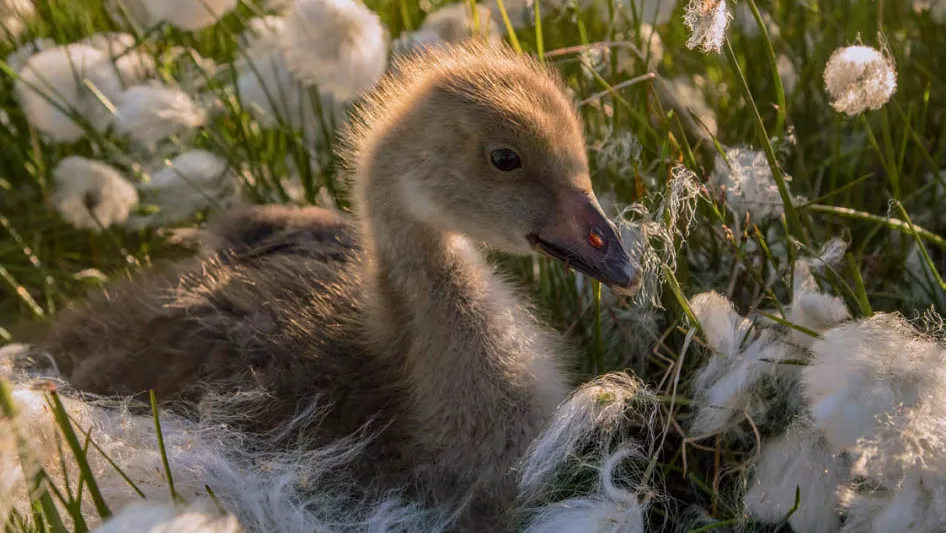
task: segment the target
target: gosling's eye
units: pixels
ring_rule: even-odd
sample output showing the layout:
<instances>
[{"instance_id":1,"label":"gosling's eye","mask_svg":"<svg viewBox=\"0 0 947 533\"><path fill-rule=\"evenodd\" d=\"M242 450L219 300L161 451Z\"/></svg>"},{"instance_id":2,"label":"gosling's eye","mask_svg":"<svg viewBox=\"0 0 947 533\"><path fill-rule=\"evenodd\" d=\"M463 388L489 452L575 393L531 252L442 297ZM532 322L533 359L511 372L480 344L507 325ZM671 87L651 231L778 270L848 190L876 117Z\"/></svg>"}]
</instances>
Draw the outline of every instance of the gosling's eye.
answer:
<instances>
[{"instance_id":1,"label":"gosling's eye","mask_svg":"<svg viewBox=\"0 0 947 533\"><path fill-rule=\"evenodd\" d=\"M490 155L492 164L501 171L511 171L521 167L521 161L519 155L513 150L506 148L501 148L492 151Z\"/></svg>"}]
</instances>

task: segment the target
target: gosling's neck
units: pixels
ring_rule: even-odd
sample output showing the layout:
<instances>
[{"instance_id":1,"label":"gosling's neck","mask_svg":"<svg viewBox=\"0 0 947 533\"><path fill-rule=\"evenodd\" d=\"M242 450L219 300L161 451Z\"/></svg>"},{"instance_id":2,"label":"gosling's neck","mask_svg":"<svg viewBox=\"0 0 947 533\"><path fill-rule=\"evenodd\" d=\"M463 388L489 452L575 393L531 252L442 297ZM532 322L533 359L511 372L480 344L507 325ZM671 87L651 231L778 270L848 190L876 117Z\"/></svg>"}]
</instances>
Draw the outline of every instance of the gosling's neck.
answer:
<instances>
[{"instance_id":1,"label":"gosling's neck","mask_svg":"<svg viewBox=\"0 0 947 533\"><path fill-rule=\"evenodd\" d=\"M446 232L412 218L398 200L397 180L363 175L360 190L360 212L366 249L365 276L372 299L369 324L375 345L384 356L402 358L411 399L413 432L425 441L419 445L448 455L440 460L468 464L488 461L490 454L501 463L509 456L519 456L565 394L565 381L557 366L555 349L558 339L541 328L483 258L476 246L463 236ZM485 458L470 458L472 453L483 454Z\"/></svg>"}]
</instances>

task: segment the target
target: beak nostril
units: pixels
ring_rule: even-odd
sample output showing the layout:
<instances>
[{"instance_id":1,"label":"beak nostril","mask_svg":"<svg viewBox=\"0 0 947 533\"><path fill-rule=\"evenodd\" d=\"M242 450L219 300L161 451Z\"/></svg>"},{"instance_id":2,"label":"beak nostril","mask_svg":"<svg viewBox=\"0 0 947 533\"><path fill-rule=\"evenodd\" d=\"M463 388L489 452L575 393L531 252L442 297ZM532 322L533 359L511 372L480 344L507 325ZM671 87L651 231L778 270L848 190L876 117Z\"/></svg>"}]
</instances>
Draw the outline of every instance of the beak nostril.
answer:
<instances>
[{"instance_id":1,"label":"beak nostril","mask_svg":"<svg viewBox=\"0 0 947 533\"><path fill-rule=\"evenodd\" d=\"M604 237L595 229L591 229L587 237L587 241L589 245L598 250L600 250L604 247L605 243Z\"/></svg>"}]
</instances>

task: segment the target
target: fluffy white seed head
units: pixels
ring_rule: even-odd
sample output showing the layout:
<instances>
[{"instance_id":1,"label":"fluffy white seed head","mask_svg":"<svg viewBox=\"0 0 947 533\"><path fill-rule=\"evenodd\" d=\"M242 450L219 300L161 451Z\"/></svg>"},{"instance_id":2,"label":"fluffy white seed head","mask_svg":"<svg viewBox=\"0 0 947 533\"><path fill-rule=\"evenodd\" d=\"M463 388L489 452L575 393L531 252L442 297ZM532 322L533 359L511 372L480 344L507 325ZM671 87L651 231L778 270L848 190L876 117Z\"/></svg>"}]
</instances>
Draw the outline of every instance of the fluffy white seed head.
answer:
<instances>
[{"instance_id":1,"label":"fluffy white seed head","mask_svg":"<svg viewBox=\"0 0 947 533\"><path fill-rule=\"evenodd\" d=\"M23 31L26 27L28 19L35 15L35 6L31 0L0 0L0 33L5 41L9 38L16 39Z\"/></svg>"},{"instance_id":2,"label":"fluffy white seed head","mask_svg":"<svg viewBox=\"0 0 947 533\"><path fill-rule=\"evenodd\" d=\"M899 490L880 489L864 493L857 492L859 488L856 484L841 491L843 507L846 513L846 519L840 533L883 533L887 532L918 533L942 531L947 527L947 504L944 484L927 484L916 478L906 479Z\"/></svg>"},{"instance_id":3,"label":"fluffy white seed head","mask_svg":"<svg viewBox=\"0 0 947 533\"><path fill-rule=\"evenodd\" d=\"M177 531L195 533L243 533L243 529L234 515L223 515L218 511L213 509L208 501L201 504L193 504L184 508L179 508L167 503L138 503L129 505L94 531L94 533L125 533L129 532L152 533L169 533Z\"/></svg>"},{"instance_id":4,"label":"fluffy white seed head","mask_svg":"<svg viewBox=\"0 0 947 533\"><path fill-rule=\"evenodd\" d=\"M642 459L641 453L632 448L622 448L606 457L600 469L599 486L590 494L546 505L536 510L525 529L525 533L645 533L645 515L646 506L638 494L618 487L612 478L622 462L631 459Z\"/></svg>"},{"instance_id":5,"label":"fluffy white seed head","mask_svg":"<svg viewBox=\"0 0 947 533\"><path fill-rule=\"evenodd\" d=\"M282 51L281 33L285 30L286 21L283 17L273 16L265 16L263 17L256 17L248 21L246 30L241 35L239 39L242 46L250 57L261 57Z\"/></svg>"},{"instance_id":6,"label":"fluffy white seed head","mask_svg":"<svg viewBox=\"0 0 947 533\"><path fill-rule=\"evenodd\" d=\"M6 56L5 61L10 68L15 72L19 72L31 57L40 51L55 47L57 46L54 40L47 38L38 38L22 44L15 50Z\"/></svg>"},{"instance_id":7,"label":"fluffy white seed head","mask_svg":"<svg viewBox=\"0 0 947 533\"><path fill-rule=\"evenodd\" d=\"M580 387L559 407L545 430L531 445L520 467L520 488L528 494L540 493L552 477L563 464L573 459L581 446L592 445L600 449L610 445L611 436L618 433L629 425L635 417L649 419L653 416L654 400L637 379L626 373L609 373Z\"/></svg>"},{"instance_id":8,"label":"fluffy white seed head","mask_svg":"<svg viewBox=\"0 0 947 533\"><path fill-rule=\"evenodd\" d=\"M502 33L498 22L499 18L494 19L490 9L482 5L477 4L477 24L475 24L474 16L469 4L464 2L447 5L427 15L419 30L432 32L444 41L451 42L461 41L476 36L495 43L500 42Z\"/></svg>"},{"instance_id":9,"label":"fluffy white seed head","mask_svg":"<svg viewBox=\"0 0 947 533\"><path fill-rule=\"evenodd\" d=\"M623 245L630 256L637 261L642 280L639 290L632 298L634 303L660 307L660 290L665 268L672 272L676 271L678 251L686 239L695 218L697 201L700 194L700 185L696 174L681 164L671 169L671 178L667 183L664 193L651 195L650 205L634 204L622 210L619 225Z\"/></svg>"},{"instance_id":10,"label":"fluffy white seed head","mask_svg":"<svg viewBox=\"0 0 947 533\"><path fill-rule=\"evenodd\" d=\"M834 451L848 450L854 456L856 471L890 487L897 486L904 477L914 474L943 480L945 455L945 373L943 345L918 336L916 330L897 315L878 313L873 317L834 328L812 346L813 360L803 371L804 386L815 426L823 431Z\"/></svg>"},{"instance_id":11,"label":"fluffy white seed head","mask_svg":"<svg viewBox=\"0 0 947 533\"><path fill-rule=\"evenodd\" d=\"M183 30L193 31L213 25L222 17L235 8L238 0L148 0L146 6L154 20L163 20Z\"/></svg>"},{"instance_id":12,"label":"fluffy white seed head","mask_svg":"<svg viewBox=\"0 0 947 533\"><path fill-rule=\"evenodd\" d=\"M126 220L132 208L137 204L138 196L134 186L123 178L117 170L106 164L77 156L71 156L60 161L53 171L55 186L51 201L58 212L75 227L97 230Z\"/></svg>"},{"instance_id":13,"label":"fluffy white seed head","mask_svg":"<svg viewBox=\"0 0 947 533\"><path fill-rule=\"evenodd\" d=\"M287 65L300 80L312 84L344 101L353 99L373 86L384 73L387 61L388 36L377 15L356 0L296 0L287 13L283 41Z\"/></svg>"},{"instance_id":14,"label":"fluffy white seed head","mask_svg":"<svg viewBox=\"0 0 947 533\"><path fill-rule=\"evenodd\" d=\"M396 39L392 43L392 52L396 55L406 55L426 47L434 47L442 45L445 41L433 30L419 30L417 31L408 31L404 32Z\"/></svg>"},{"instance_id":15,"label":"fluffy white seed head","mask_svg":"<svg viewBox=\"0 0 947 533\"><path fill-rule=\"evenodd\" d=\"M725 0L690 0L685 12L684 23L691 32L687 45L688 49L698 48L707 53L719 53L724 40L726 30L732 17Z\"/></svg>"},{"instance_id":16,"label":"fluffy white seed head","mask_svg":"<svg viewBox=\"0 0 947 533\"><path fill-rule=\"evenodd\" d=\"M117 100L121 92L121 83L107 54L90 46L78 43L44 50L32 56L23 67L16 83L17 98L30 123L39 130L58 141L71 143L85 135L84 129L57 106L69 109L82 116L96 129L104 129L112 119L111 114L107 107ZM85 83L91 83L108 102L104 104L95 93Z\"/></svg>"},{"instance_id":17,"label":"fluffy white seed head","mask_svg":"<svg viewBox=\"0 0 947 533\"><path fill-rule=\"evenodd\" d=\"M726 157L717 156L712 179L715 185L724 189L728 204L742 218L743 213L749 213L757 221L778 216L783 213L784 206L770 167L763 152L740 148L734 148L726 151ZM783 176L788 182L792 179L788 176Z\"/></svg>"},{"instance_id":18,"label":"fluffy white seed head","mask_svg":"<svg viewBox=\"0 0 947 533\"><path fill-rule=\"evenodd\" d=\"M794 531L818 533L832 533L839 530L836 493L839 486L849 479L848 465L843 456L832 454L820 431L809 427L805 421L796 421L783 435L765 443L762 452L755 465L755 471L744 498L747 510L752 516L769 523L780 523L794 506L797 487L800 495L799 506L788 520Z\"/></svg>"},{"instance_id":19,"label":"fluffy white seed head","mask_svg":"<svg viewBox=\"0 0 947 533\"><path fill-rule=\"evenodd\" d=\"M199 211L208 207L223 207L235 201L236 185L234 176L226 160L209 152L197 149L186 152L176 157L168 163L166 167L152 174L150 182L141 185L143 196L143 202L158 207L159 212L143 217L137 217L129 221L129 225L133 227L151 226L184 221Z\"/></svg>"},{"instance_id":20,"label":"fluffy white seed head","mask_svg":"<svg viewBox=\"0 0 947 533\"><path fill-rule=\"evenodd\" d=\"M127 87L136 85L147 79L155 77L156 71L155 61L153 57L144 51L135 48L135 38L128 33L116 32L101 32L85 38L80 42L101 51L114 61L114 67L123 84Z\"/></svg>"},{"instance_id":21,"label":"fluffy white seed head","mask_svg":"<svg viewBox=\"0 0 947 533\"><path fill-rule=\"evenodd\" d=\"M852 46L838 49L831 55L824 72L826 89L831 99L831 104L835 110L853 116L870 109L878 109L890 100L897 87L897 76L892 59L887 55L869 46Z\"/></svg>"},{"instance_id":22,"label":"fluffy white seed head","mask_svg":"<svg viewBox=\"0 0 947 533\"><path fill-rule=\"evenodd\" d=\"M799 356L777 331L770 329L754 330L750 321L735 312L730 301L718 293L710 292L694 296L689 304L700 324L707 344L713 351L708 360L697 372L692 385L696 395L698 406L689 425L691 435L709 435L725 431L737 431L737 424L749 415L757 425L766 421L770 410L780 406L770 398L769 391L775 388L783 398L789 398L798 373L797 367L778 363Z\"/></svg>"},{"instance_id":23,"label":"fluffy white seed head","mask_svg":"<svg viewBox=\"0 0 947 533\"><path fill-rule=\"evenodd\" d=\"M153 146L159 141L188 129L201 126L206 122L207 114L188 94L177 88L154 85L139 85L124 91L115 119L116 131L127 134L137 141L147 146Z\"/></svg>"},{"instance_id":24,"label":"fluffy white seed head","mask_svg":"<svg viewBox=\"0 0 947 533\"><path fill-rule=\"evenodd\" d=\"M364 452L372 436L359 433L316 448L273 450L253 436L229 430L232 421L245 418L247 409L266 401L266 394L258 390L236 390L230 395L207 397L193 419L185 419L165 410L160 413L165 449L173 470L176 492L188 502L207 503L208 486L226 511L234 515L248 532L326 533L339 532L364 533L420 531L437 533L448 529L445 515L395 492L371 498L351 498L347 492L354 480L339 480L341 470ZM18 417L0 419L0 510L13 506L24 516L30 517L29 477L41 466L63 494L65 490L58 445L62 441L43 391L54 383L79 434L89 430L97 446L88 453L89 468L112 511L143 501L104 457L111 459L147 497L146 506L169 501L169 494L150 412L130 409L129 401L77 395L53 374L31 371L0 374L11 381ZM127 531L158 533L206 531L195 527L210 522L218 533L239 531L232 517L210 519L209 506L202 510L152 507L148 511L140 507L121 513L114 524L104 526L104 532ZM297 432L303 424L318 424L325 412L315 398L282 432ZM26 439L30 456L25 477L21 468L15 430ZM82 506L87 523L94 528L99 520L89 496ZM80 475L74 461L65 461L73 495ZM15 355L0 349L0 370L22 366L4 364Z\"/></svg>"}]
</instances>

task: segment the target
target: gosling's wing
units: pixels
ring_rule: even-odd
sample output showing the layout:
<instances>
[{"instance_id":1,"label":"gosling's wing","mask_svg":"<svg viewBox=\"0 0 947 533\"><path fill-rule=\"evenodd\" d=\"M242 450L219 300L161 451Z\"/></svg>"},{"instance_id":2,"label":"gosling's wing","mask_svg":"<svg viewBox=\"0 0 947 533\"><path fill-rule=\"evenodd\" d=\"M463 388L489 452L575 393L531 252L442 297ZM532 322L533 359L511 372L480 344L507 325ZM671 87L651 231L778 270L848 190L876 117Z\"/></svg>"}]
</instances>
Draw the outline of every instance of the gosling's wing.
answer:
<instances>
[{"instance_id":1,"label":"gosling's wing","mask_svg":"<svg viewBox=\"0 0 947 533\"><path fill-rule=\"evenodd\" d=\"M298 255L322 261L342 261L358 248L356 234L350 222L338 212L318 207L298 207L275 204L242 207L219 215L208 225L210 251L220 253L229 259L238 261L256 259L269 255Z\"/></svg>"}]
</instances>

